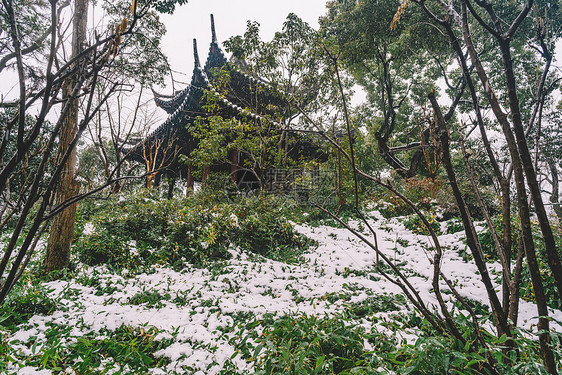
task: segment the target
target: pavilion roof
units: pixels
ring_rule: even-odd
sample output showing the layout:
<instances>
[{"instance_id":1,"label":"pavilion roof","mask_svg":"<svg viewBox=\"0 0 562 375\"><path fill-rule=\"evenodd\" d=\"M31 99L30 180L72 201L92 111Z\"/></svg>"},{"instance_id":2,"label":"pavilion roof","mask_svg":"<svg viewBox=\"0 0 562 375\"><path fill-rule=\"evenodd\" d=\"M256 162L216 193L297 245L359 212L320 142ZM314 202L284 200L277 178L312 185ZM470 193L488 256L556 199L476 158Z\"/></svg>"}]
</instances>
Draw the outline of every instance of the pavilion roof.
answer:
<instances>
[{"instance_id":1,"label":"pavilion roof","mask_svg":"<svg viewBox=\"0 0 562 375\"><path fill-rule=\"evenodd\" d=\"M196 147L197 142L188 130L189 126L198 118L203 118L211 115L205 108L205 92L215 93L220 107L219 114L227 118L238 117L260 121L276 122L271 120L276 108L288 105L283 95L266 81L254 77L243 69L244 64L232 59L228 61L217 41L214 18L211 14L211 27L212 37L206 61L202 68L197 48L197 41L193 39L194 67L191 82L183 89L170 96L159 94L154 91L154 99L157 106L165 110L170 115L162 124L142 141L138 143L131 148L122 150L128 158L142 162L145 147L158 141L163 142L176 142L182 154L189 154ZM227 69L230 77L225 88L220 88L214 78L219 69Z\"/></svg>"}]
</instances>

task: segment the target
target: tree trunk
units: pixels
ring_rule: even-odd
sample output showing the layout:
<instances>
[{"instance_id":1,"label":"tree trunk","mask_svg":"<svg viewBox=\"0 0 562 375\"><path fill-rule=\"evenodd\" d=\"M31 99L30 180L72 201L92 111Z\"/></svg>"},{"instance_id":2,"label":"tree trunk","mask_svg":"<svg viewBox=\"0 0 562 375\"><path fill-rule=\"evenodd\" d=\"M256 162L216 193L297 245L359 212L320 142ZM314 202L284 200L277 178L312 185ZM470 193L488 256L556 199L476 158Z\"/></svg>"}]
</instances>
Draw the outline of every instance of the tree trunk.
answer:
<instances>
[{"instance_id":1,"label":"tree trunk","mask_svg":"<svg viewBox=\"0 0 562 375\"><path fill-rule=\"evenodd\" d=\"M562 222L562 202L560 201L559 190L559 176L557 168L555 162L549 159L547 162L551 172L552 180L552 192L550 198L550 202L552 203L554 212L558 218L559 222Z\"/></svg>"},{"instance_id":2,"label":"tree trunk","mask_svg":"<svg viewBox=\"0 0 562 375\"><path fill-rule=\"evenodd\" d=\"M449 133L443 116L433 90L432 90L428 96L434 112L438 134L436 134L443 164L445 168L455 201L458 207L464 227L467 245L473 256L475 265L477 266L482 282L485 286L499 334L504 334L511 335L510 328L507 321L507 317L496 292L484 258L480 242L469 211L457 182L456 174L451 160L449 142Z\"/></svg>"},{"instance_id":3,"label":"tree trunk","mask_svg":"<svg viewBox=\"0 0 562 375\"><path fill-rule=\"evenodd\" d=\"M516 85L516 78L513 72L513 68L509 40L500 43L504 68L504 74L506 78L509 98L509 103L513 120L513 126L515 137L517 141L516 145L521 156L522 164L530 194L532 198L536 215L538 219L544 241L548 264L555 280L559 297L562 301L562 263L558 255L554 235L547 215L533 163L526 139L525 132L523 125Z\"/></svg>"},{"instance_id":4,"label":"tree trunk","mask_svg":"<svg viewBox=\"0 0 562 375\"><path fill-rule=\"evenodd\" d=\"M202 184L204 184L208 180L210 173L210 166L209 164L205 164L203 167L202 178Z\"/></svg>"},{"instance_id":5,"label":"tree trunk","mask_svg":"<svg viewBox=\"0 0 562 375\"><path fill-rule=\"evenodd\" d=\"M69 264L70 256L70 248L73 236L76 213L76 203L61 211L53 220L48 240L45 263L45 268L47 272L64 268ZM78 100L72 97L73 88L75 84L75 79L72 75L63 84L63 95L68 100L72 100L70 109L64 120L64 124L59 137L59 147L57 153L57 162L61 160L68 150L70 144L76 135L78 128ZM55 205L61 204L78 193L78 184L75 178L75 172L77 159L75 150L72 151L63 168L55 192ZM88 0L75 0L72 46L72 58L76 57L81 53L82 47L86 39L86 33ZM77 68L76 63L73 68Z\"/></svg>"}]
</instances>

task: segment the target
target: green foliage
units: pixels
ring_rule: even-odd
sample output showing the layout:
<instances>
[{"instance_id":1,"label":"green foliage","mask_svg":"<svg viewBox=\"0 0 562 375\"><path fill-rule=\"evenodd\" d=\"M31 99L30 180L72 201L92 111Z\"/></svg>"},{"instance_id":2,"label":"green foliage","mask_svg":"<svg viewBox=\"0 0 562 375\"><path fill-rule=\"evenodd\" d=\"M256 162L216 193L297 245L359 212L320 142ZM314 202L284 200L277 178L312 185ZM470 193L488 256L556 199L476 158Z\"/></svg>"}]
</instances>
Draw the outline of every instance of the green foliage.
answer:
<instances>
[{"instance_id":1,"label":"green foliage","mask_svg":"<svg viewBox=\"0 0 562 375\"><path fill-rule=\"evenodd\" d=\"M39 48L39 52L43 52L48 45L46 41L38 36L49 30L48 29L50 25L49 21L48 4L41 2L30 2L23 0L17 0L10 3L14 10L19 40L21 44L21 50L32 48L36 43ZM3 50L3 57L8 55L7 51L12 52L10 44L12 42L7 31L10 30L9 14L4 6L0 12L0 30L2 30L2 44L9 50ZM34 84L42 78L37 73L37 67L33 66L27 66L28 74L29 84ZM0 66L0 71L3 71L5 67L14 68L17 62L16 59L12 58L1 62L6 64L6 66Z\"/></svg>"},{"instance_id":2,"label":"green foliage","mask_svg":"<svg viewBox=\"0 0 562 375\"><path fill-rule=\"evenodd\" d=\"M116 265L124 265L128 263L130 258L130 252L124 240L118 235L112 234L105 231L98 233L94 233L80 241L75 246L75 250L77 251L79 259L86 264L91 265L98 265L108 263Z\"/></svg>"},{"instance_id":3,"label":"green foliage","mask_svg":"<svg viewBox=\"0 0 562 375\"><path fill-rule=\"evenodd\" d=\"M163 236L169 225L170 217L178 208L178 202L173 200L160 200L150 191L142 190L134 194L130 194L127 198L114 198L104 204L94 208L88 205L84 206L83 220L90 219L88 225L94 228L92 232L79 238L75 245L79 259L86 264L93 265L108 263L118 267L123 267L131 269L137 267L144 261L154 264L155 260L150 250L156 247L162 247L166 241Z\"/></svg>"},{"instance_id":4,"label":"green foliage","mask_svg":"<svg viewBox=\"0 0 562 375\"><path fill-rule=\"evenodd\" d=\"M396 196L387 194L385 198L379 199L375 204L376 208L382 216L388 219L393 217L404 216L410 214L412 210L403 200Z\"/></svg>"},{"instance_id":5,"label":"green foliage","mask_svg":"<svg viewBox=\"0 0 562 375\"><path fill-rule=\"evenodd\" d=\"M18 325L26 323L32 316L37 314L44 315L51 315L57 308L56 302L48 295L50 291L41 285L36 283L32 286L27 288L17 285L5 301L0 307L0 327L4 327L9 329L13 329Z\"/></svg>"},{"instance_id":6,"label":"green foliage","mask_svg":"<svg viewBox=\"0 0 562 375\"><path fill-rule=\"evenodd\" d=\"M176 6L180 6L188 3L188 0L155 0L157 1L152 1L148 3L155 9L161 13L168 14L172 14L174 11Z\"/></svg>"},{"instance_id":7,"label":"green foliage","mask_svg":"<svg viewBox=\"0 0 562 375\"><path fill-rule=\"evenodd\" d=\"M456 233L464 230L464 226L461 219L456 218L450 219L452 220L447 221L446 230L448 235L449 234Z\"/></svg>"},{"instance_id":8,"label":"green foliage","mask_svg":"<svg viewBox=\"0 0 562 375\"><path fill-rule=\"evenodd\" d=\"M217 207L204 208L192 206L178 211L169 227L166 244L160 254L164 259L174 265L176 269L182 268L186 262L202 268L208 261L231 258L228 251L233 224L232 218L226 210L221 210Z\"/></svg>"},{"instance_id":9,"label":"green foliage","mask_svg":"<svg viewBox=\"0 0 562 375\"><path fill-rule=\"evenodd\" d=\"M142 16L136 20L136 27L132 29L130 34L123 36L123 40L120 46L120 52L116 57L114 64L115 71L125 79L135 81L145 88L155 84L163 85L165 76L169 70L167 58L161 50L161 42L166 30L164 23L160 20L160 13L172 13L176 5L186 4L188 0L153 0L149 2L142 0L137 3L137 12L144 6L149 6L142 11ZM105 1L101 2L101 6L113 25L119 25L125 17L129 20L129 26L132 19L131 10L131 0L116 0L111 2Z\"/></svg>"},{"instance_id":10,"label":"green foliage","mask_svg":"<svg viewBox=\"0 0 562 375\"><path fill-rule=\"evenodd\" d=\"M271 168L288 168L301 165L303 160L314 160L320 156L318 142L307 135L284 130L295 126L289 125L296 112L283 92L290 92L296 95L295 89L290 81L283 83L272 80L266 85L260 84L252 84L246 88L256 100L245 103L239 115L234 118L226 115L223 100L236 95L237 85L240 79L240 73L229 64L218 70L212 71L213 89L207 91L204 97L204 108L211 116L199 119L192 124L189 131L198 142L197 146L184 161L199 168L196 173L200 174L203 166L219 162L229 163L231 151L240 152L239 165L245 169L264 185L263 172ZM284 67L281 62L277 62L272 72L260 65L260 59L281 59L281 57L268 56L260 56L253 62L257 65L246 69L256 69L255 75L265 79L268 74L273 74L273 79L282 79L283 75L278 77L275 70ZM233 41L230 47L236 50L246 48L237 45L250 42ZM272 53L275 47L263 49L262 54ZM277 44L279 54L288 53ZM257 34L252 36L246 38L260 38ZM254 114L259 114L261 118L255 118ZM227 40L226 45L230 45Z\"/></svg>"},{"instance_id":11,"label":"green foliage","mask_svg":"<svg viewBox=\"0 0 562 375\"><path fill-rule=\"evenodd\" d=\"M476 353L467 353L455 346L451 347L451 339L447 337L436 335L437 336L419 337L413 345L405 345L390 354L390 358L398 369L400 374L457 374L461 375L476 374L482 374L478 371L479 365L484 360L483 356Z\"/></svg>"},{"instance_id":12,"label":"green foliage","mask_svg":"<svg viewBox=\"0 0 562 375\"><path fill-rule=\"evenodd\" d=\"M155 352L169 345L169 343L165 340L157 342L154 338L158 330L154 328L147 329L149 330L121 326L113 334L110 338L102 339L95 339L84 337L79 338L72 351L77 354L83 354L96 353L97 359L101 362L101 358L111 357L117 363L123 365L128 365L135 373L148 370L150 367L159 366L169 361L167 358L158 358L154 356ZM83 371L89 369L83 363L77 367ZM92 365L97 362L94 356Z\"/></svg>"},{"instance_id":13,"label":"green foliage","mask_svg":"<svg viewBox=\"0 0 562 375\"><path fill-rule=\"evenodd\" d=\"M242 344L239 348L247 359L254 359L256 368L256 374L342 374L359 373L364 368L365 356L363 336L364 332L362 328L350 325L338 318L319 318L314 316L300 315L285 315L278 318L268 317L262 321L249 322L248 326L260 324L264 326L263 334L259 335L252 331L247 337L242 339ZM249 337L258 342L256 346L248 344Z\"/></svg>"},{"instance_id":14,"label":"green foliage","mask_svg":"<svg viewBox=\"0 0 562 375\"><path fill-rule=\"evenodd\" d=\"M425 224L417 214L411 215L403 222L406 228L417 234L430 235L430 231L428 229ZM436 219L435 215L430 213L425 213L424 215L425 219L429 222L431 228L437 235L441 235L440 224Z\"/></svg>"},{"instance_id":15,"label":"green foliage","mask_svg":"<svg viewBox=\"0 0 562 375\"><path fill-rule=\"evenodd\" d=\"M243 249L249 250L261 255L278 260L287 261L295 260L294 255L298 260L298 255L305 249L311 245L310 241L307 237L297 234L293 228L292 224L284 218L282 206L275 207L275 198L259 198L241 201L239 205L235 206L235 213L238 218L238 226L237 235L234 240L236 245Z\"/></svg>"},{"instance_id":16,"label":"green foliage","mask_svg":"<svg viewBox=\"0 0 562 375\"><path fill-rule=\"evenodd\" d=\"M452 197L452 191L446 182L438 177L434 179L426 178L415 178L404 179L394 176L393 185L408 199L415 204L418 209L431 212L431 216L433 216L440 221L447 220L460 215L455 201ZM412 213L412 209L400 198L394 194L387 191L382 191L375 195L377 199L375 203L375 208L386 218L408 215ZM476 196L469 184L461 181L460 185L465 203L471 215L475 219L483 219L483 214L478 204ZM490 189L484 187L479 191L491 215L497 212L497 198Z\"/></svg>"},{"instance_id":17,"label":"green foliage","mask_svg":"<svg viewBox=\"0 0 562 375\"><path fill-rule=\"evenodd\" d=\"M479 194L489 214L493 216L497 214L499 210L497 193L493 185L494 178L491 172L492 168L483 153L481 145L474 145L474 149L479 150L471 154L470 161ZM457 171L458 184L465 203L472 217L477 220L484 220L484 216L480 207L476 193L471 184L465 168L464 162L454 159L461 159L461 155L456 155L453 159L453 163ZM449 210L450 215L458 216L458 209L456 205ZM448 200L452 196L449 189L448 196ZM477 153L482 153L476 157ZM443 198L447 199L447 196Z\"/></svg>"},{"instance_id":18,"label":"green foliage","mask_svg":"<svg viewBox=\"0 0 562 375\"><path fill-rule=\"evenodd\" d=\"M333 82L332 70L326 69L322 56L323 52L319 34L295 14L291 13L286 18L282 30L276 33L271 41L267 42L261 40L259 26L257 22L248 21L246 32L242 35L231 37L224 42L226 50L232 53L234 57L243 60L247 63L247 69L253 74L267 80L273 86L285 93L291 93L291 98L305 107L319 105L318 99L322 98L326 92L333 90L333 86L326 83Z\"/></svg>"},{"instance_id":19,"label":"green foliage","mask_svg":"<svg viewBox=\"0 0 562 375\"><path fill-rule=\"evenodd\" d=\"M450 59L443 35L438 33L425 21L423 11L412 6L407 16L394 30L389 27L399 5L396 1L386 1L366 0L364 1L335 1L328 3L328 13L320 19L321 32L330 43L332 48L339 57L339 62L348 71L367 94L366 100L358 109L360 121L367 131L366 143L371 146L369 152L360 152L371 159L375 149L393 169L407 169L415 150L409 150L391 155L394 162L390 162L386 154L391 144L395 146L420 141L420 127L418 119L425 115L420 107L426 103L427 90L437 78L440 72L431 61L435 59L441 61L445 67ZM369 165L371 171L381 171L381 164L372 161ZM421 159L421 165L427 160Z\"/></svg>"},{"instance_id":20,"label":"green foliage","mask_svg":"<svg viewBox=\"0 0 562 375\"><path fill-rule=\"evenodd\" d=\"M373 315L375 313L382 312L399 311L406 306L406 300L404 296L399 294L377 294L369 297L360 302L350 303L347 306L346 313L349 313L353 318L357 319Z\"/></svg>"},{"instance_id":21,"label":"green foliage","mask_svg":"<svg viewBox=\"0 0 562 375\"><path fill-rule=\"evenodd\" d=\"M93 226L93 231L80 237L75 245L79 259L86 264L93 265L107 263L119 268L126 268L130 270L142 270L155 264L170 264L176 269L181 269L189 264L199 267L210 265L213 261L228 259L231 255L228 250L232 247L238 247L242 250L283 261L298 261L300 254L311 245L309 240L295 231L283 214L283 205L273 197L240 198L237 202L230 201L224 191L207 188L200 193L185 199L160 200L152 191L142 190L126 197L122 196L113 199L94 210L88 206L86 210L96 212L83 214L91 220L84 227Z\"/></svg>"},{"instance_id":22,"label":"green foliage","mask_svg":"<svg viewBox=\"0 0 562 375\"><path fill-rule=\"evenodd\" d=\"M250 128L254 124L246 124L235 118L228 119L224 119L220 116L211 116L204 119L200 119L194 122L190 128L190 132L198 141L197 147L191 152L188 158L184 158L184 162L197 167L196 174L200 176L205 165L209 165L215 162L228 162L229 155L229 151L236 149L235 143L240 143L248 137L244 132L244 128ZM219 110L218 103L209 102L205 107L208 112L213 113ZM207 96L209 101L216 101L217 99L213 94L213 92L209 92ZM231 138L236 138L232 142Z\"/></svg>"},{"instance_id":23,"label":"green foliage","mask_svg":"<svg viewBox=\"0 0 562 375\"><path fill-rule=\"evenodd\" d=\"M132 305L144 305L149 308L161 308L163 305L162 300L168 300L171 298L169 294L162 295L155 291L148 290L144 290L137 293L128 299L128 303Z\"/></svg>"},{"instance_id":24,"label":"green foliage","mask_svg":"<svg viewBox=\"0 0 562 375\"><path fill-rule=\"evenodd\" d=\"M361 314L352 314L356 307L368 307L372 301L374 306L370 314L377 311L377 303L373 300L346 310L342 316L320 318L306 315L285 315L278 317L267 315L261 320L246 321L240 323L248 333L234 343L245 359L253 361L258 374L330 374L334 373L349 374L417 374L421 375L448 374L474 375L487 373L486 363L493 363L500 374L547 374L540 364L539 344L524 332L518 332L511 349L506 348L507 336L498 337L483 330L482 334L488 345L486 349L479 347L469 318L460 314L454 318L466 342L462 342L453 337L437 333L428 322L416 315L393 315L394 319L385 324L388 332L383 333L377 330L368 332L356 325L350 317L366 316ZM402 331L416 328L418 338L413 343L399 342L393 335L393 331ZM559 357L562 352L559 334L553 334L555 355ZM400 304L392 305L386 311L400 309ZM368 340L371 351L365 351L364 340Z\"/></svg>"},{"instance_id":25,"label":"green foliage","mask_svg":"<svg viewBox=\"0 0 562 375\"><path fill-rule=\"evenodd\" d=\"M493 364L498 373L507 375L526 374L548 374L540 363L541 359L538 342L527 331L515 330L512 350L507 347L508 338L504 335L499 337L484 330L480 331L487 344L487 348L480 347L472 326L470 317L459 314L454 317L455 323L459 329L465 341L464 343L451 336L439 334L424 320L415 315L405 316L394 316L398 319L388 326L392 329L402 330L409 326L419 328L418 337L414 343L403 343L377 352L385 367L397 374L451 374L469 375L489 374L486 368L486 362ZM552 333L554 354L558 359L562 353L559 333ZM483 307L482 312L486 313L487 309Z\"/></svg>"},{"instance_id":26,"label":"green foliage","mask_svg":"<svg viewBox=\"0 0 562 375\"><path fill-rule=\"evenodd\" d=\"M492 233L490 228L487 226L482 230L478 231L478 236L484 256L487 261L499 261L499 257L494 243ZM520 231L519 220L517 216L511 215L511 221L512 239L511 259L515 261L518 250L518 244ZM495 230L498 237L501 241L503 234L504 226L501 214L496 216L492 217L492 223L494 226L493 230ZM462 226L462 223L458 224Z\"/></svg>"},{"instance_id":27,"label":"green foliage","mask_svg":"<svg viewBox=\"0 0 562 375\"><path fill-rule=\"evenodd\" d=\"M447 212L451 203L449 193L444 185L443 181L439 179L421 178L415 178L403 179L393 174L394 179L393 184L399 191L419 209L423 211L427 211L438 212ZM385 190L376 195L378 199L375 203L375 208L386 218L409 215L413 212L412 208L401 198L397 195ZM440 199L442 195L447 195L447 200Z\"/></svg>"},{"instance_id":28,"label":"green foliage","mask_svg":"<svg viewBox=\"0 0 562 375\"><path fill-rule=\"evenodd\" d=\"M259 177L270 167L289 168L302 165L303 160L316 160L324 157L316 138L304 132L293 131L295 129L309 131L312 125L297 116L300 110L325 110L327 102L334 102L336 98L333 73L326 65L318 33L296 15L289 13L281 31L278 31L270 42L261 41L259 23L248 21L246 33L230 38L224 42L226 50L232 53L234 58L244 62L244 72L267 81L266 85L259 84L249 88L255 98L251 103L243 103L245 107L237 119L222 118L220 99L231 95L231 81L235 83L238 72L228 67L213 73L217 86L206 97L208 111L221 116L210 116L195 127L194 134L200 141L199 147L190 157L197 166L206 160L224 160L229 150L240 150L243 154L239 163ZM249 113L259 113L263 119L257 120Z\"/></svg>"},{"instance_id":29,"label":"green foliage","mask_svg":"<svg viewBox=\"0 0 562 375\"><path fill-rule=\"evenodd\" d=\"M80 374L90 374L107 373L112 370L124 374L133 374L148 373L151 368L163 366L170 362L168 358L154 356L157 351L167 347L172 343L172 339L154 340L158 332L157 328L134 328L123 325L114 331L103 329L98 332L92 331L78 337L74 337L71 332L75 327L47 323L48 328L45 333L45 341L42 345L30 344L32 355L23 357L15 352L13 360L22 364L61 373L71 370Z\"/></svg>"}]
</instances>

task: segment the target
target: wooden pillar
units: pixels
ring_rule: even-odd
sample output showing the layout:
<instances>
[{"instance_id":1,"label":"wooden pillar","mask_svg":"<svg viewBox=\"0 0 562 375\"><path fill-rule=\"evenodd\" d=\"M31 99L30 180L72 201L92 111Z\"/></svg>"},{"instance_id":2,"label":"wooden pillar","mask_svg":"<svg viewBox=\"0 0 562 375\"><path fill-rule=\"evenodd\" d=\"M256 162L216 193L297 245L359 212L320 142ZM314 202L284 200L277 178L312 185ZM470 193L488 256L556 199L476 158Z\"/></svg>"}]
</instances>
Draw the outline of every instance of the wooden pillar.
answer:
<instances>
[{"instance_id":1,"label":"wooden pillar","mask_svg":"<svg viewBox=\"0 0 562 375\"><path fill-rule=\"evenodd\" d=\"M186 196L189 196L190 192L193 191L194 180L193 177L193 166L191 165L189 165L187 171L187 179Z\"/></svg>"},{"instance_id":2,"label":"wooden pillar","mask_svg":"<svg viewBox=\"0 0 562 375\"><path fill-rule=\"evenodd\" d=\"M238 173L237 175L239 160L239 151L236 149L231 151L231 177L232 181L236 184L238 183Z\"/></svg>"},{"instance_id":3,"label":"wooden pillar","mask_svg":"<svg viewBox=\"0 0 562 375\"><path fill-rule=\"evenodd\" d=\"M204 165L202 175L202 183L203 183L209 178L210 170L210 165L206 164L208 165Z\"/></svg>"},{"instance_id":4,"label":"wooden pillar","mask_svg":"<svg viewBox=\"0 0 562 375\"><path fill-rule=\"evenodd\" d=\"M175 185L176 179L176 177L170 177L169 182L167 195L167 199L172 199L173 197L173 190Z\"/></svg>"}]
</instances>

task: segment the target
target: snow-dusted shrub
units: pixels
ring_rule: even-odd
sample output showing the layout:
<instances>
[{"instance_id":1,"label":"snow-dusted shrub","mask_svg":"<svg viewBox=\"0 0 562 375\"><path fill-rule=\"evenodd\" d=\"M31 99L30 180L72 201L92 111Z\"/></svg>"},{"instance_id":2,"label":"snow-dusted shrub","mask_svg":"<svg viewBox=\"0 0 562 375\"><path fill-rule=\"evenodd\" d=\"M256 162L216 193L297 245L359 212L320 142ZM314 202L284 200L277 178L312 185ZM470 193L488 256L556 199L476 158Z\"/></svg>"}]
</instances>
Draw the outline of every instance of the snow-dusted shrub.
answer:
<instances>
[{"instance_id":1,"label":"snow-dusted shrub","mask_svg":"<svg viewBox=\"0 0 562 375\"><path fill-rule=\"evenodd\" d=\"M462 231L465 229L461 220L457 218L453 218L447 222L446 228L447 234L450 234Z\"/></svg>"},{"instance_id":2,"label":"snow-dusted shrub","mask_svg":"<svg viewBox=\"0 0 562 375\"><path fill-rule=\"evenodd\" d=\"M80 261L88 265L96 265L109 263L114 265L121 266L125 264L129 261L129 250L124 239L117 234L113 234L105 228L86 236L77 243L74 247Z\"/></svg>"},{"instance_id":3,"label":"snow-dusted shrub","mask_svg":"<svg viewBox=\"0 0 562 375\"><path fill-rule=\"evenodd\" d=\"M49 296L50 291L40 284L25 287L17 286L2 305L0 309L0 326L11 329L16 326L27 322L32 316L37 314L44 315L50 315L57 309L56 301Z\"/></svg>"},{"instance_id":4,"label":"snow-dusted shrub","mask_svg":"<svg viewBox=\"0 0 562 375\"><path fill-rule=\"evenodd\" d=\"M190 206L177 211L166 232L166 243L158 253L159 257L176 268L180 268L188 263L200 267L213 260L230 258L231 254L227 251L231 243L233 224L230 214L226 213L222 207L214 207Z\"/></svg>"},{"instance_id":5,"label":"snow-dusted shrub","mask_svg":"<svg viewBox=\"0 0 562 375\"><path fill-rule=\"evenodd\" d=\"M248 337L243 338L238 348L246 359L255 361L255 367L256 373L271 374L289 374L293 375L308 374L361 374L374 373L369 361L372 355L365 350L364 328L359 326L351 325L339 318L322 318L314 316L300 315L286 315L279 317L269 316L262 320L248 323L249 325L260 324L264 327L262 334L258 336L255 330L247 334L254 340L248 340ZM256 345L250 343L255 340L261 343ZM395 341L390 338L386 341Z\"/></svg>"},{"instance_id":6,"label":"snow-dusted shrub","mask_svg":"<svg viewBox=\"0 0 562 375\"><path fill-rule=\"evenodd\" d=\"M417 234L429 235L430 233L426 226L417 214L413 214L408 217L404 222L405 227L413 232ZM440 229L440 225L436 218L435 214L428 213L424 215L431 227L436 234L439 235L441 234Z\"/></svg>"},{"instance_id":7,"label":"snow-dusted shrub","mask_svg":"<svg viewBox=\"0 0 562 375\"><path fill-rule=\"evenodd\" d=\"M283 212L283 208L276 200L266 197L246 199L233 206L234 213L238 219L238 225L234 228L233 235L234 233L233 242L242 249L268 257L272 257L281 260L286 260L282 253L290 253L294 250L298 250L299 253L310 246L311 242L304 236L298 233L294 230L292 225L286 218Z\"/></svg>"},{"instance_id":8,"label":"snow-dusted shrub","mask_svg":"<svg viewBox=\"0 0 562 375\"><path fill-rule=\"evenodd\" d=\"M158 263L172 264L178 270L189 264L201 267L215 260L224 260L230 258L229 247L237 246L242 250L281 260L295 260L310 244L310 240L295 231L285 215L285 209L282 203L270 197L239 197L234 200L224 198L222 194L216 201L208 191L182 199L162 200L149 191L141 191L136 193L112 199L96 210L85 227L90 229L74 244L80 261L90 265L109 263L115 266L131 269Z\"/></svg>"}]
</instances>

